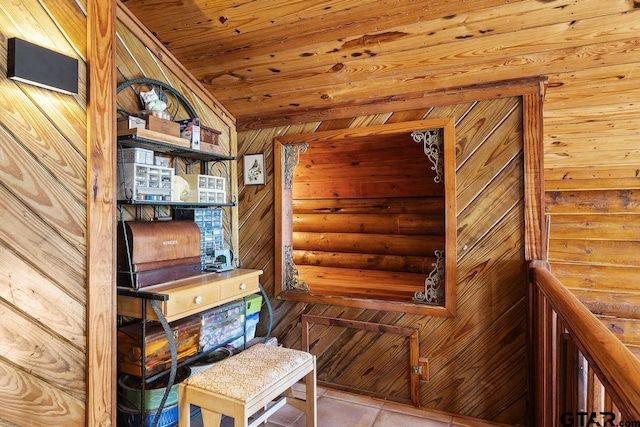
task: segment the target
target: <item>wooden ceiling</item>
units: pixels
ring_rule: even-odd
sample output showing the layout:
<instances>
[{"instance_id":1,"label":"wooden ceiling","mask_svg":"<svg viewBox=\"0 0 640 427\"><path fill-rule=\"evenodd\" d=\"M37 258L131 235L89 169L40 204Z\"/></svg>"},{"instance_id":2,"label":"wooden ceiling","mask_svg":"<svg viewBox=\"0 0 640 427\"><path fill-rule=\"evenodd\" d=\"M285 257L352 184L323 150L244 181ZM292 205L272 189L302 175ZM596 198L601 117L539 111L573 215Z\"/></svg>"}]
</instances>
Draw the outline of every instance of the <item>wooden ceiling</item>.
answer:
<instances>
[{"instance_id":1,"label":"wooden ceiling","mask_svg":"<svg viewBox=\"0 0 640 427\"><path fill-rule=\"evenodd\" d=\"M302 121L335 110L418 98L435 89L482 84L488 81L512 79L512 75L500 75L499 68L515 57L517 46L509 46L513 33L528 27L547 25L567 18L549 10L548 1L506 0L165 0L123 0L124 4L215 97L235 116L240 128L265 126L269 123ZM574 1L558 0L559 10L576 5ZM531 69L529 76L535 75L538 70Z\"/></svg>"}]
</instances>

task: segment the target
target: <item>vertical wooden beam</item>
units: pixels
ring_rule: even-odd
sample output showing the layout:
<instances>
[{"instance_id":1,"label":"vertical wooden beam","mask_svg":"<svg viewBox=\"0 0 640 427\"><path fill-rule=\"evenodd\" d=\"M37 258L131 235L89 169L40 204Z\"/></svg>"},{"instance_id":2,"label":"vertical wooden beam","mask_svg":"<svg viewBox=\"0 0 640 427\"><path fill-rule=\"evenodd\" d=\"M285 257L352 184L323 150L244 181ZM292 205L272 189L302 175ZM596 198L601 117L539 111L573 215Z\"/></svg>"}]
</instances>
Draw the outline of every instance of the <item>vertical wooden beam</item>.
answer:
<instances>
[{"instance_id":1,"label":"vertical wooden beam","mask_svg":"<svg viewBox=\"0 0 640 427\"><path fill-rule=\"evenodd\" d=\"M115 194L115 91L115 29L116 1L87 0L87 70L88 74L87 125L87 305L86 309L87 361L87 383L86 426L115 426L115 336L115 249L114 238L115 210L114 206Z\"/></svg>"},{"instance_id":2,"label":"vertical wooden beam","mask_svg":"<svg viewBox=\"0 0 640 427\"><path fill-rule=\"evenodd\" d=\"M309 352L309 322L305 316L306 315L302 315L301 318L301 350L304 351Z\"/></svg>"},{"instance_id":3,"label":"vertical wooden beam","mask_svg":"<svg viewBox=\"0 0 640 427\"><path fill-rule=\"evenodd\" d=\"M523 150L524 154L525 252L525 259L529 261L536 260L547 260L548 246L546 229L547 225L544 217L543 160L543 103L546 81L540 81L538 93L525 93L522 98L523 108ZM529 415L537 425L552 425L551 412L548 392L552 383L549 378L547 352L552 350L546 348L548 328L546 302L529 277L530 290L529 295L529 352L529 386L530 402Z\"/></svg>"},{"instance_id":4,"label":"vertical wooden beam","mask_svg":"<svg viewBox=\"0 0 640 427\"><path fill-rule=\"evenodd\" d=\"M547 249L546 224L544 219L543 188L543 107L542 109L544 84L540 83L540 93L523 95L523 136L525 167L524 175L525 229L525 260L546 260Z\"/></svg>"},{"instance_id":5,"label":"vertical wooden beam","mask_svg":"<svg viewBox=\"0 0 640 427\"><path fill-rule=\"evenodd\" d=\"M227 162L229 170L230 190L230 195L227 196L231 199L231 195L235 195L236 201L235 205L230 208L231 222L229 226L232 234L232 236L230 236L232 248L235 248L235 254L233 255L236 267L242 267L241 262L243 255L240 251L239 222L239 202L238 197L239 193L238 182L238 161ZM238 148L237 139L237 133L234 125L229 132L230 139L229 146L230 156L237 157Z\"/></svg>"},{"instance_id":6,"label":"vertical wooden beam","mask_svg":"<svg viewBox=\"0 0 640 427\"><path fill-rule=\"evenodd\" d=\"M445 281L444 285L445 289L445 308L449 316L453 317L456 313L457 275L457 215L456 192L456 181L455 124L454 119L449 119L443 127L444 136L443 159L444 157L445 208Z\"/></svg>"},{"instance_id":7,"label":"vertical wooden beam","mask_svg":"<svg viewBox=\"0 0 640 427\"><path fill-rule=\"evenodd\" d=\"M274 294L276 297L283 291L284 275L285 269L283 253L283 248L287 245L291 245L292 238L291 223L292 208L291 207L291 190L283 187L284 160L283 155L284 150L281 142L275 138L273 151L274 171L274 190L275 198L274 203L275 231L275 246L274 250L275 266L275 275Z\"/></svg>"}]
</instances>

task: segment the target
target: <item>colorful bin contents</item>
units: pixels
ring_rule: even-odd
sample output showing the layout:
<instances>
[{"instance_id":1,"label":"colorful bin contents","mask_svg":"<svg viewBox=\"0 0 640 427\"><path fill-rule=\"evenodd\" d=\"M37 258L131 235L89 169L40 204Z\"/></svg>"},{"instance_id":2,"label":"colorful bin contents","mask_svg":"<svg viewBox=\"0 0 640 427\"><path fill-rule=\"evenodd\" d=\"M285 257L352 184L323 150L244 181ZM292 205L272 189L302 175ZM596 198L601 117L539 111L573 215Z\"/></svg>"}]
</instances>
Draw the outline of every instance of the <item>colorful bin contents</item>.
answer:
<instances>
[{"instance_id":1,"label":"colorful bin contents","mask_svg":"<svg viewBox=\"0 0 640 427\"><path fill-rule=\"evenodd\" d=\"M143 421L145 426L151 426L155 420L157 412L156 410L149 411L145 411L142 417L140 411L136 409L129 408L120 404L118 406L118 427L137 427L141 426ZM178 425L179 413L178 405L176 403L175 405L164 407L161 412L156 425L158 427L173 427Z\"/></svg>"},{"instance_id":2,"label":"colorful bin contents","mask_svg":"<svg viewBox=\"0 0 640 427\"><path fill-rule=\"evenodd\" d=\"M258 294L252 294L246 298L246 315L248 316L255 313L259 313L261 309L262 301L262 296Z\"/></svg>"},{"instance_id":3,"label":"colorful bin contents","mask_svg":"<svg viewBox=\"0 0 640 427\"><path fill-rule=\"evenodd\" d=\"M201 323L199 341L199 352L207 352L217 348L238 337L243 335L244 313L243 301L236 301L201 313Z\"/></svg>"},{"instance_id":4,"label":"colorful bin contents","mask_svg":"<svg viewBox=\"0 0 640 427\"><path fill-rule=\"evenodd\" d=\"M246 298L246 314L245 335L247 344L251 340L255 338L257 326L259 320L259 316L262 303L262 296L258 294L254 294ZM229 344L229 346L235 349L243 349L245 342L245 337L240 337Z\"/></svg>"},{"instance_id":5,"label":"colorful bin contents","mask_svg":"<svg viewBox=\"0 0 640 427\"><path fill-rule=\"evenodd\" d=\"M122 375L119 379L119 394L118 401L125 407L139 410L141 406L142 395L141 390L141 382L140 378L128 375ZM151 411L159 407L165 392L169 376L166 375L150 383L146 384L144 396L144 410ZM191 375L191 370L187 367L180 367L178 370L173 384L163 406L168 407L178 404L178 384Z\"/></svg>"}]
</instances>

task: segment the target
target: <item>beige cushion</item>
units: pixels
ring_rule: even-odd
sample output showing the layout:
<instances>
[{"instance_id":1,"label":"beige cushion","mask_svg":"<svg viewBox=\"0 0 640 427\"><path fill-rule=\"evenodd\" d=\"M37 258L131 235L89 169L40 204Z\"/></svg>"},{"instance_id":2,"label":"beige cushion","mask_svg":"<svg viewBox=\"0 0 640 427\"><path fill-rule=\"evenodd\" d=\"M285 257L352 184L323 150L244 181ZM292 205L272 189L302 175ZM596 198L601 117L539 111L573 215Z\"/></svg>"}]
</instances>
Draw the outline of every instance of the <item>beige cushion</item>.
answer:
<instances>
[{"instance_id":1,"label":"beige cushion","mask_svg":"<svg viewBox=\"0 0 640 427\"><path fill-rule=\"evenodd\" d=\"M193 375L183 382L187 385L203 389L239 400L243 402L247 402L264 390L276 383L289 373L312 358L312 354L302 351L262 344L257 344L240 353L226 359L203 371Z\"/></svg>"}]
</instances>

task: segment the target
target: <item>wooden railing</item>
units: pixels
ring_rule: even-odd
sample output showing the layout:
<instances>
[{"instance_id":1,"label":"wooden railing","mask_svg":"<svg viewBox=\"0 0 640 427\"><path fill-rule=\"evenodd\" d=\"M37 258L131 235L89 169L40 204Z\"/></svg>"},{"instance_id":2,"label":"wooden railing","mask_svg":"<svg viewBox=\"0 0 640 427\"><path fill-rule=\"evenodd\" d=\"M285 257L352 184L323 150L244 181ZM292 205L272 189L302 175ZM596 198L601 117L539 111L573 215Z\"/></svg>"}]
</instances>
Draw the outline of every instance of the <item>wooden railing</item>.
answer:
<instances>
[{"instance_id":1,"label":"wooden railing","mask_svg":"<svg viewBox=\"0 0 640 427\"><path fill-rule=\"evenodd\" d=\"M575 426L598 425L621 426L626 425L640 426L640 361L607 328L598 318L594 315L565 287L550 273L547 262L533 261L530 265L531 280L529 321L531 345L533 405L532 426Z\"/></svg>"}]
</instances>

